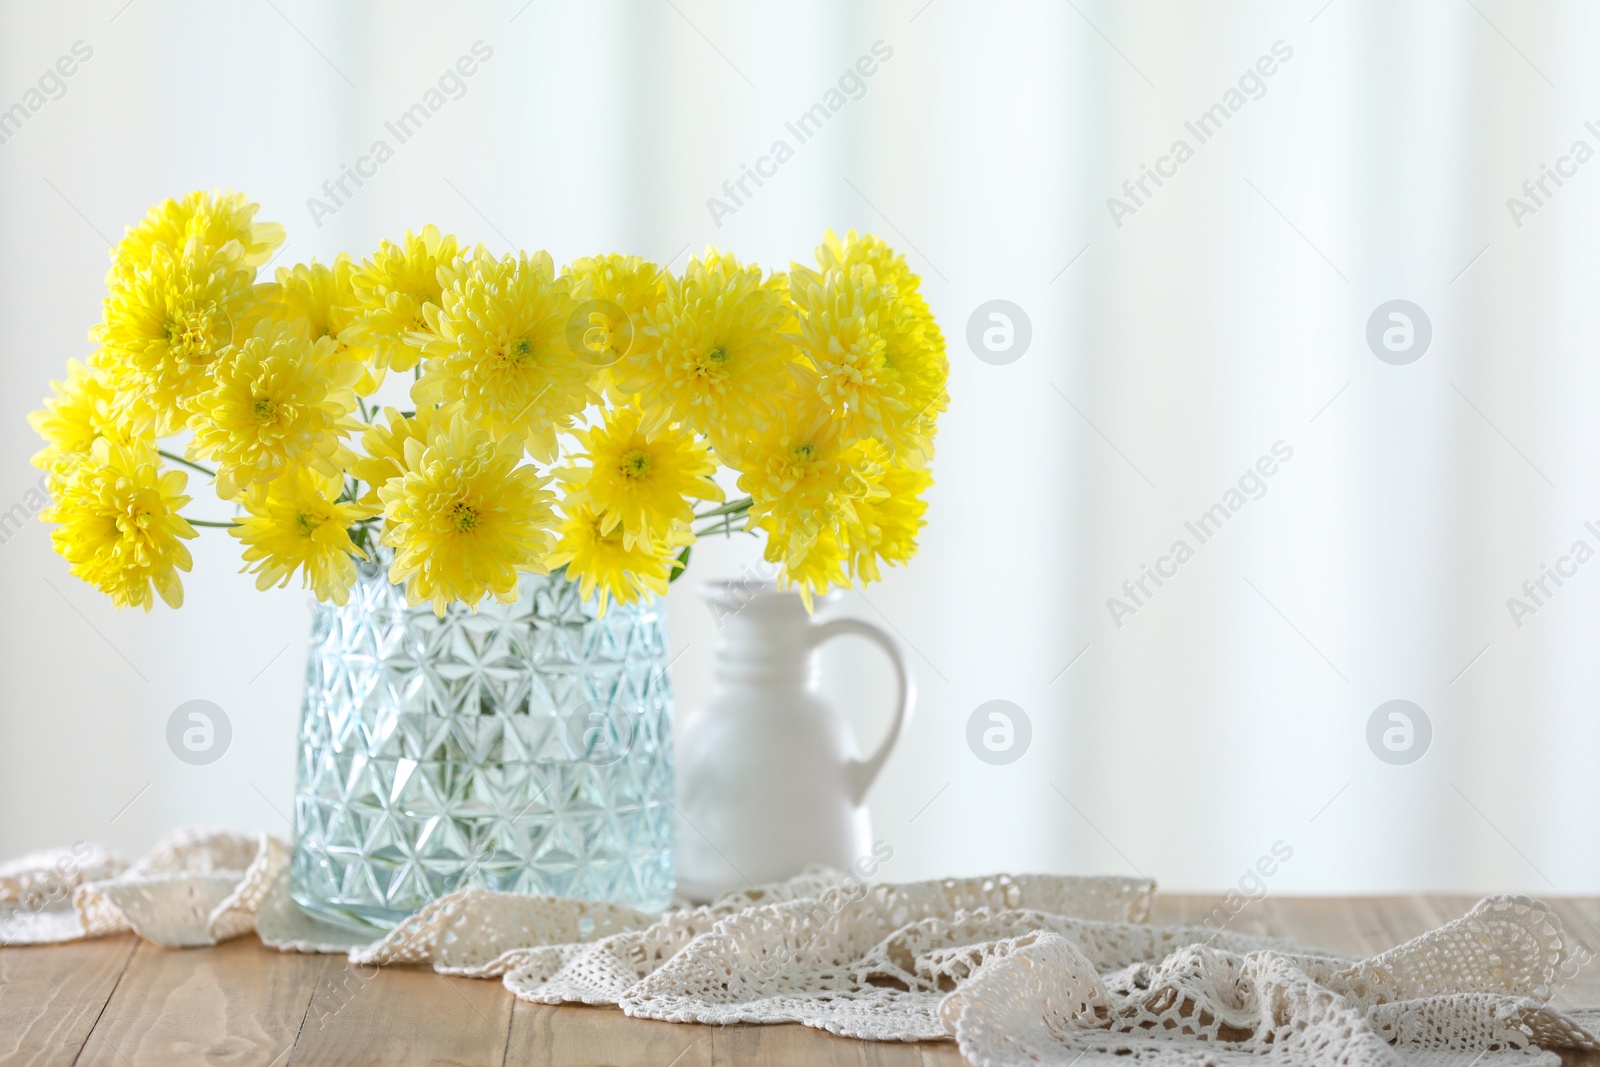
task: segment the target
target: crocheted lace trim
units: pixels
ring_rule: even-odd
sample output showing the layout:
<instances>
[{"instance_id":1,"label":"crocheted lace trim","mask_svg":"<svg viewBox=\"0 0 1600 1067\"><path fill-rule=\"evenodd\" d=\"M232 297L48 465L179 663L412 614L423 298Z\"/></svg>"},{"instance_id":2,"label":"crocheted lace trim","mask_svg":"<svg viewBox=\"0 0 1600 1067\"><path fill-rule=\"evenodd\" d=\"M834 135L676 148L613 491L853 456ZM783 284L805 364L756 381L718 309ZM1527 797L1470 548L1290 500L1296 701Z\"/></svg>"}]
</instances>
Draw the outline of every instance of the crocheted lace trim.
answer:
<instances>
[{"instance_id":1,"label":"crocheted lace trim","mask_svg":"<svg viewBox=\"0 0 1600 1067\"><path fill-rule=\"evenodd\" d=\"M362 964L429 964L444 973L501 980L516 997L539 1003L610 1004L635 1017L711 1024L796 1022L854 1038L904 1041L952 1039L975 1067L1114 1062L1123 1065L1273 1063L1342 1067L1411 1063L1438 1067L1559 1062L1555 1048L1600 1050L1600 1011L1556 1011L1548 1002L1591 956L1544 903L1520 897L1487 897L1461 918L1368 960L1347 959L1274 940L1203 929L1146 925L1154 885L1124 878L1009 876L870 885L825 869L656 916L609 904L463 889L438 900L375 942L306 917L288 895L288 845L269 836L185 829L130 865L97 845L45 851L0 866L0 944L42 943L126 932L170 946L208 945L255 931L265 944L286 951L341 953Z\"/></svg>"}]
</instances>

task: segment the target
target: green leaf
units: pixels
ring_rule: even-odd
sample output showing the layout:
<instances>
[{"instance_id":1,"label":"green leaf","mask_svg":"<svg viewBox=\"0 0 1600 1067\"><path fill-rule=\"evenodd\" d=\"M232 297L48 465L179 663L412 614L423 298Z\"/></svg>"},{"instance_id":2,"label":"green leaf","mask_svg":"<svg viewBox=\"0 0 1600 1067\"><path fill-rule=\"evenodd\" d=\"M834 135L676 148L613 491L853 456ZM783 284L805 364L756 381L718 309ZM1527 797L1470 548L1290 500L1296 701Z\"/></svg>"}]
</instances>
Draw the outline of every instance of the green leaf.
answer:
<instances>
[{"instance_id":1,"label":"green leaf","mask_svg":"<svg viewBox=\"0 0 1600 1067\"><path fill-rule=\"evenodd\" d=\"M692 546L685 546L675 559L669 578L669 583L675 580L686 571L690 558Z\"/></svg>"}]
</instances>

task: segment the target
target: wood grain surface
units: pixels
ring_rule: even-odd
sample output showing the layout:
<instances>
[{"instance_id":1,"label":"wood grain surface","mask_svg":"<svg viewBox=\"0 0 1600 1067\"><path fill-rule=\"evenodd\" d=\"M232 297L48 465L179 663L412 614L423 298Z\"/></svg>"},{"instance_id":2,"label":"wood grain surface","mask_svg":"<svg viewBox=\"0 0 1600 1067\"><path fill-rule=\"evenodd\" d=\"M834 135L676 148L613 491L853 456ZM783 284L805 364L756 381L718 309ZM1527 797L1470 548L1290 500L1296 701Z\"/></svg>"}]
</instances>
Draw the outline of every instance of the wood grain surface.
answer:
<instances>
[{"instance_id":1,"label":"wood grain surface","mask_svg":"<svg viewBox=\"0 0 1600 1067\"><path fill-rule=\"evenodd\" d=\"M454 978L413 967L363 968L338 957L280 954L247 937L212 948L170 950L124 936L60 945L0 949L0 1064L180 1067L190 1064L261 1065L486 1065L492 1067L710 1067L714 1065L956 1067L963 1062L952 1043L878 1043L849 1040L795 1025L714 1027L635 1020L611 1008L536 1005L515 1001L499 982ZM1231 930L1288 937L1304 944L1358 956L1374 954L1460 915L1475 902L1471 897L1413 896L1381 898L1269 898L1247 906L1228 923ZM1557 899L1550 902L1570 930L1587 944L1600 945L1600 899ZM1198 922L1221 902L1216 896L1158 896L1154 923ZM1557 992L1556 1006L1600 1005L1600 963L1591 963ZM1600 1059L1567 1055L1566 1063L1600 1065Z\"/></svg>"}]
</instances>

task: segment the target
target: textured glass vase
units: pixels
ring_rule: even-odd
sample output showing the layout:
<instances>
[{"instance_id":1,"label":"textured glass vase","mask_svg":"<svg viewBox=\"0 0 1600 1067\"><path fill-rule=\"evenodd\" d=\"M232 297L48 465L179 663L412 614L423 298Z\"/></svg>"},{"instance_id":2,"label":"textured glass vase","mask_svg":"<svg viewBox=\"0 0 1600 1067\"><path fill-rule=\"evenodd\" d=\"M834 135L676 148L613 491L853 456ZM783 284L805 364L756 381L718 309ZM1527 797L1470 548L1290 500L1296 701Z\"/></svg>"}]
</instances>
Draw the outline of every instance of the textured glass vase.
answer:
<instances>
[{"instance_id":1,"label":"textured glass vase","mask_svg":"<svg viewBox=\"0 0 1600 1067\"><path fill-rule=\"evenodd\" d=\"M299 904L319 919L384 929L460 885L611 901L654 912L667 907L673 893L671 708L664 612L659 600L610 607L603 619L563 575L523 577L518 601L506 606L487 599L476 611L454 604L441 619L427 606L409 607L401 589L386 581L386 559L365 566L346 606L316 605L299 742L291 893Z\"/></svg>"}]
</instances>

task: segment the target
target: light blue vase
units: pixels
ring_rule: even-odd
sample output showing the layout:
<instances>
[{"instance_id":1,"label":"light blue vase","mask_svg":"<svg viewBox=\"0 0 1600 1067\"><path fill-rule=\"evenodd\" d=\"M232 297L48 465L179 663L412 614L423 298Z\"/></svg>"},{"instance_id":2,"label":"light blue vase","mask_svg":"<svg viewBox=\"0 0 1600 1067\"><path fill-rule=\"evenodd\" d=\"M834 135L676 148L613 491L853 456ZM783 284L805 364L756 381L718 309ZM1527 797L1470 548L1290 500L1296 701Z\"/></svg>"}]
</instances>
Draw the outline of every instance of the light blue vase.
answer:
<instances>
[{"instance_id":1,"label":"light blue vase","mask_svg":"<svg viewBox=\"0 0 1600 1067\"><path fill-rule=\"evenodd\" d=\"M563 574L523 577L515 604L481 603L476 612L455 604L439 619L428 606L409 607L401 589L387 582L388 555L364 567L347 606L317 605L309 655L297 774L292 892L298 904L318 918L349 925L387 928L452 889L471 884L511 892L606 900L654 912L665 909L673 896L673 772L665 616L660 600L611 606L602 619Z\"/></svg>"}]
</instances>

